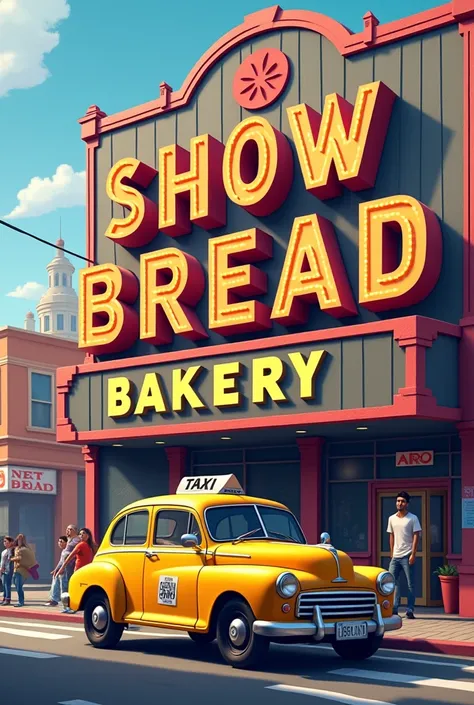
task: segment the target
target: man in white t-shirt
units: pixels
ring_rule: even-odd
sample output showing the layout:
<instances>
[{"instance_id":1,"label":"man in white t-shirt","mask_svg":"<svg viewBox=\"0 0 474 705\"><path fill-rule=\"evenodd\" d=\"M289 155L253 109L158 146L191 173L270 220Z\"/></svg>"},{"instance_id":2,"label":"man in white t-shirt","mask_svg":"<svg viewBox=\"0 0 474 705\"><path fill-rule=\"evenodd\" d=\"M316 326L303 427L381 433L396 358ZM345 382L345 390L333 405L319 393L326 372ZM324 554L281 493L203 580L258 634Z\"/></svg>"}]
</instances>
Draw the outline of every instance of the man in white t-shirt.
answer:
<instances>
[{"instance_id":1,"label":"man in white t-shirt","mask_svg":"<svg viewBox=\"0 0 474 705\"><path fill-rule=\"evenodd\" d=\"M390 551L391 559L389 570L394 577L396 585L393 613L397 615L400 602L400 591L399 578L402 569L406 576L408 585L408 600L406 616L409 619L414 619L415 598L414 567L421 528L420 523L417 516L409 512L410 495L403 491L397 495L396 502L397 512L389 517L387 531L390 535Z\"/></svg>"}]
</instances>

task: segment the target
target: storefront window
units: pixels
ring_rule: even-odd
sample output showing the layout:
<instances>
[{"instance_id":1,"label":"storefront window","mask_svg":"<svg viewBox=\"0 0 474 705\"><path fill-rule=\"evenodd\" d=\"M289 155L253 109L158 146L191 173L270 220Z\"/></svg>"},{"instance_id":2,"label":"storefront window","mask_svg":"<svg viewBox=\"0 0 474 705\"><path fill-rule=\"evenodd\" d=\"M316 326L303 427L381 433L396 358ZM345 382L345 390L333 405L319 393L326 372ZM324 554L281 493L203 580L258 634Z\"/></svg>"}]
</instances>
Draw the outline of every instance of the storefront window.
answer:
<instances>
[{"instance_id":1,"label":"storefront window","mask_svg":"<svg viewBox=\"0 0 474 705\"><path fill-rule=\"evenodd\" d=\"M49 429L52 428L52 375L33 372L31 374L31 426L33 427Z\"/></svg>"},{"instance_id":2,"label":"storefront window","mask_svg":"<svg viewBox=\"0 0 474 705\"><path fill-rule=\"evenodd\" d=\"M368 550L368 484L364 482L341 483L329 483L328 512L328 526L322 528L330 533L332 545L345 552L363 552Z\"/></svg>"}]
</instances>

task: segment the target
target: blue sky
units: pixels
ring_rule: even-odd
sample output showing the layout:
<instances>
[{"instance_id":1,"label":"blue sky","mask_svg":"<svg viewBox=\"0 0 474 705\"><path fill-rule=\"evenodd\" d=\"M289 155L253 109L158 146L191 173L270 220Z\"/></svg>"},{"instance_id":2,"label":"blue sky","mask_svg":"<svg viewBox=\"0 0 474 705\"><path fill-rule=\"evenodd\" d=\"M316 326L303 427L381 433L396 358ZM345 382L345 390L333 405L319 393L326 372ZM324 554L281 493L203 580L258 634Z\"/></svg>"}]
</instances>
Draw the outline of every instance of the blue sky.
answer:
<instances>
[{"instance_id":1,"label":"blue sky","mask_svg":"<svg viewBox=\"0 0 474 705\"><path fill-rule=\"evenodd\" d=\"M132 0L1 0L0 5L0 151L1 158L0 219L16 210L17 216L9 222L53 242L59 235L60 222L67 248L85 255L85 212L83 204L83 172L85 168L85 151L77 121L93 103L109 114L143 103L157 96L160 82L164 80L176 90L203 53L223 34L242 22L244 15L271 5L271 0L242 0L234 3L221 0ZM0 226L0 324L22 327L25 314L38 301L7 295L18 288L23 295L38 296L37 288L26 283L45 283L45 266L55 254L53 249ZM362 16L369 9L384 23L441 4L426 0L400 0L396 4L383 0L341 0L332 3L312 0L287 0L281 4L284 9L304 9L322 12L340 21L356 33L362 29ZM79 259L70 258L77 270L83 265ZM25 189L21 198L17 194Z\"/></svg>"}]
</instances>

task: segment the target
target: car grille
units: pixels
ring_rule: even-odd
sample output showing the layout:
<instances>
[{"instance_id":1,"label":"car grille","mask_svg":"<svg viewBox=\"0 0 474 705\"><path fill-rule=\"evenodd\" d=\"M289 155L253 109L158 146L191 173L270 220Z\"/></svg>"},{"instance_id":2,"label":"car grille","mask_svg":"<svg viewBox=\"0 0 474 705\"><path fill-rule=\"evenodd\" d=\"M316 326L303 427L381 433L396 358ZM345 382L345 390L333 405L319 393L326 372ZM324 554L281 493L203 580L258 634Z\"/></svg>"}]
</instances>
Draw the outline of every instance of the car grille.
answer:
<instances>
[{"instance_id":1,"label":"car grille","mask_svg":"<svg viewBox=\"0 0 474 705\"><path fill-rule=\"evenodd\" d=\"M323 621L331 621L335 619L352 618L360 619L365 618L372 618L376 602L376 598L375 593L366 591L355 591L336 590L328 592L322 591L301 593L298 600L297 607L297 618L304 619L312 619L314 607L319 605Z\"/></svg>"}]
</instances>

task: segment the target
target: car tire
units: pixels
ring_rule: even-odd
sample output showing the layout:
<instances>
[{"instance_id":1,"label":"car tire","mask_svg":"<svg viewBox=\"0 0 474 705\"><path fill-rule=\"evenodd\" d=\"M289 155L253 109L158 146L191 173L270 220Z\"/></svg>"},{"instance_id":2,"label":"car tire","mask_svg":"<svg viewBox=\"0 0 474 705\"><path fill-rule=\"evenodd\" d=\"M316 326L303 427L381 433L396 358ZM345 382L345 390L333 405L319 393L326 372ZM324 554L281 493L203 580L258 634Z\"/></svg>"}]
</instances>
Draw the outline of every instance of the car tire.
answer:
<instances>
[{"instance_id":1,"label":"car tire","mask_svg":"<svg viewBox=\"0 0 474 705\"><path fill-rule=\"evenodd\" d=\"M372 657L380 647L382 642L383 636L376 636L372 634L367 639L342 642L333 641L332 645L335 651L342 659L352 661L363 660Z\"/></svg>"},{"instance_id":2,"label":"car tire","mask_svg":"<svg viewBox=\"0 0 474 705\"><path fill-rule=\"evenodd\" d=\"M198 645L202 646L210 644L215 640L216 636L212 630L206 633L202 632L188 632L189 637Z\"/></svg>"},{"instance_id":3,"label":"car tire","mask_svg":"<svg viewBox=\"0 0 474 705\"><path fill-rule=\"evenodd\" d=\"M226 662L236 668L249 668L255 665L266 656L269 646L269 639L254 633L252 628L255 618L248 604L242 600L235 599L226 603L218 615L217 628L217 640L219 651Z\"/></svg>"},{"instance_id":4,"label":"car tire","mask_svg":"<svg viewBox=\"0 0 474 705\"><path fill-rule=\"evenodd\" d=\"M97 648L113 648L118 644L122 636L125 624L116 623L112 618L109 600L104 593L97 591L92 594L87 600L84 609L84 626L87 638L92 645Z\"/></svg>"}]
</instances>

